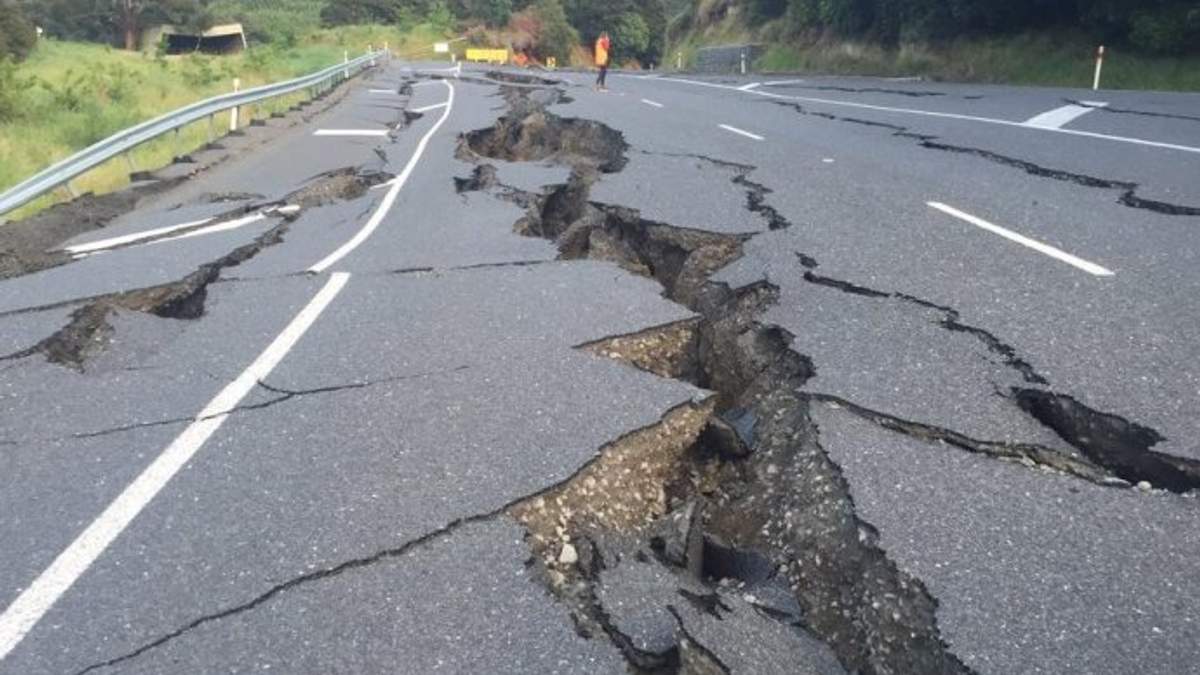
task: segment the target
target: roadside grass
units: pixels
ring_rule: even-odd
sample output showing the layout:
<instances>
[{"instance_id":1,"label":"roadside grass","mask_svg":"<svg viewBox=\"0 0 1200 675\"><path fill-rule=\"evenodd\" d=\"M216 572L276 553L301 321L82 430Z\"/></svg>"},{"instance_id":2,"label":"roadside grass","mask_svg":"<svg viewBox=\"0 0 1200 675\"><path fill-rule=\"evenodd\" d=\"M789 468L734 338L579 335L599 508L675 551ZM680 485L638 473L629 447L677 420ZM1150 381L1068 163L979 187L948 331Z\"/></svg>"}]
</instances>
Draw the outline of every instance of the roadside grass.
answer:
<instances>
[{"instance_id":1,"label":"roadside grass","mask_svg":"<svg viewBox=\"0 0 1200 675\"><path fill-rule=\"evenodd\" d=\"M790 72L837 75L919 76L946 81L1091 88L1096 45L1090 44L1079 34L1023 34L1002 38L962 40L939 46L908 44L889 51L872 44L822 40L802 45L774 43L756 64L758 70L769 72ZM1111 48L1106 52L1102 88L1174 91L1200 91L1200 57L1158 57L1127 53Z\"/></svg>"},{"instance_id":2,"label":"roadside grass","mask_svg":"<svg viewBox=\"0 0 1200 675\"><path fill-rule=\"evenodd\" d=\"M233 78L240 78L242 89L296 77L341 62L346 51L353 57L364 53L369 44L379 48L387 41L395 52L416 51L442 37L431 26L419 25L406 31L383 26L351 26L315 31L292 47L256 46L242 54L226 56L193 55L165 58L146 52L128 52L97 44L43 40L28 60L16 66L0 63L0 140L0 192L56 162L120 130L194 102L232 90ZM129 184L130 161L138 171L154 170L208 142L208 122L201 122L140 146L130 153L129 159L117 158L72 181L77 192L109 193ZM241 109L241 124L287 109L304 98L302 93ZM2 217L14 220L23 218L69 197L61 189ZM218 137L228 131L229 114L221 114L216 121Z\"/></svg>"}]
</instances>

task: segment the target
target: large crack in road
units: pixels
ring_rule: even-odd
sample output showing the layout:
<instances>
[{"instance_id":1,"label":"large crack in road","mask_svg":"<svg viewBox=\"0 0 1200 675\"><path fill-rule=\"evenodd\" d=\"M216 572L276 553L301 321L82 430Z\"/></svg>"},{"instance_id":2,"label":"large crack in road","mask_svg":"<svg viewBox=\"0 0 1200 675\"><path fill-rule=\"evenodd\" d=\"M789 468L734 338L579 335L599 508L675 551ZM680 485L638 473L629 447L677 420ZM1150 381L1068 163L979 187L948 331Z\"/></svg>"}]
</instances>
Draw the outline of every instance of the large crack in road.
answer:
<instances>
[{"instance_id":1,"label":"large crack in road","mask_svg":"<svg viewBox=\"0 0 1200 675\"><path fill-rule=\"evenodd\" d=\"M716 405L703 428L686 427L687 447L669 433L666 467L649 473L663 478L658 497L632 521L614 524L601 518L612 494L595 486L619 486L620 470L605 471L603 462L550 503L524 504L514 512L528 529L548 586L572 609L581 632L608 636L635 668L648 673L728 671L712 645L703 645L680 623L677 604L668 606L675 625L660 620L658 642L644 636L645 615L632 622L604 602L613 570L654 561L667 569L682 595L689 586L709 589L716 607L727 607L729 585L779 584L797 605L756 603L760 613L810 632L831 647L845 669L858 672L968 672L938 635L935 601L920 582L899 569L878 546L878 532L858 517L842 472L820 446L820 433L807 414L812 402L834 403L893 432L945 443L950 447L1116 487L1149 486L1184 492L1200 487L1200 464L1149 450L1162 437L1156 432L1048 390L1050 383L1010 346L988 331L964 323L956 310L905 295L878 291L817 275L815 258L798 253L806 281L877 299L897 301L942 314L941 327L976 337L1029 385L999 393L1080 451L1079 457L1043 446L973 439L959 432L898 418L832 397L801 392L816 370L809 358L791 349L792 336L779 327L761 324L756 318L777 299L778 289L765 282L736 290L708 280L713 273L742 256L743 238L643 220L635 209L589 201L590 186L603 174L620 170L611 150L626 147L588 122L560 118L544 109L555 101L544 93L537 101L518 90L505 91L511 110L491 128L464 136L459 155L479 162L470 178L458 181L458 190L485 190L527 209L515 230L555 241L562 259L600 259L660 282L666 297L696 311L698 319L587 344L589 350L665 377L683 379L716 392ZM536 194L501 184L487 158L515 161L549 160L571 167L569 181ZM1065 174L971 150L976 154L1041 175L1091 186L1126 190L1121 203L1176 216L1195 209L1146 201L1135 196L1136 185ZM703 546L680 545L687 555L668 557L653 533L689 509L703 514L691 521ZM746 206L777 230L791 225L765 202L769 191L745 177L754 168L738 164L736 181L750 189ZM766 573L747 579L744 564L721 567L716 561L731 550L735 556L761 556ZM922 138L927 147L959 151ZM644 497L649 487L629 488ZM589 129L582 139L570 130Z\"/></svg>"},{"instance_id":2,"label":"large crack in road","mask_svg":"<svg viewBox=\"0 0 1200 675\"><path fill-rule=\"evenodd\" d=\"M657 422L614 439L569 478L484 513L466 516L389 548L283 581L243 603L200 617L123 655L83 669L83 673L123 664L206 624L249 611L298 587L403 556L473 523L512 517L526 529L533 565L548 590L569 609L579 633L613 642L635 672L696 674L742 672L966 673L971 671L948 647L938 630L938 602L922 582L890 559L875 528L859 516L842 470L824 449L809 407L830 402L896 433L1123 488L1141 481L1182 493L1200 486L1200 464L1151 451L1162 437L1155 431L1049 390L1050 384L1016 349L992 333L964 323L956 310L902 294L882 291L819 275L816 258L796 252L805 281L846 293L940 313L943 329L973 335L1028 385L1001 394L1080 451L1079 457L1039 446L991 442L804 390L820 365L792 347L792 334L760 320L781 290L765 280L739 289L712 280L713 274L742 257L749 235L729 235L644 219L636 209L591 201L591 188L604 174L622 171L630 148L619 131L595 121L559 117L548 109L564 95L539 81L501 87L509 110L493 126L463 135L457 155L476 164L469 177L454 179L458 192L483 192L518 205L526 211L513 230L555 242L562 260L602 260L659 283L665 297L695 312L693 318L582 343L577 349L709 390L713 395L671 409ZM79 368L110 328L105 318L119 307L182 320L202 316L206 290L223 272L283 239L290 217L248 244L173 284L94 299L76 312L70 325L22 355L41 353L57 363ZM283 202L313 205L332 198L354 198L390 176L346 169L328 174ZM536 193L503 184L488 160L552 162L570 168L569 180ZM770 189L749 179L753 166L694 156L735 170L734 182L746 190L745 208L776 231L793 225L768 202ZM367 382L290 391L260 381L261 389L276 396L257 406L269 406L303 396L372 386ZM1134 185L1068 175L1052 177L1095 187L1119 188L1144 208ZM433 268L410 268L393 273L426 273Z\"/></svg>"},{"instance_id":3,"label":"large crack in road","mask_svg":"<svg viewBox=\"0 0 1200 675\"><path fill-rule=\"evenodd\" d=\"M820 448L817 431L807 417L808 398L797 391L814 373L812 362L790 348L790 334L756 320L779 292L767 282L736 290L708 279L713 273L740 257L746 237L716 234L642 219L636 210L588 201L590 186L601 173L614 171L612 135L592 132L582 141L570 133L585 124L560 118L545 110L553 96L535 101L517 89L505 92L512 110L492 128L464 136L459 156L511 160L551 159L571 167L569 182L536 195L497 183L494 171L480 166L458 189L484 189L527 208L516 231L556 241L562 259L600 259L660 282L667 297L697 312L698 320L588 345L592 350L659 374L683 378L716 392L713 411L701 424L664 421L659 445L645 450L638 483L625 487L630 471L619 458L597 463L593 472L579 475L551 500L540 497L513 510L530 532L530 541L551 590L571 608L579 629L589 635L609 637L639 672L723 672L722 640L706 644L680 623L679 610L690 603L669 604L653 623L650 638L644 634L645 616L627 616L627 606L606 604L605 598L620 591L618 570L654 561L666 571L665 584L681 591L698 588L715 598L714 607L731 607L744 600L733 589L757 588L753 612L725 614L728 629L738 622L732 617L766 616L795 635L814 634L826 643L847 670L862 672L967 672L938 636L934 600L917 581L898 569L879 548L871 526L857 518L840 470ZM703 544L675 547L688 553L669 557L655 532L688 507L702 512L680 536ZM747 208L781 228L785 226L773 209L764 208L765 191L755 190ZM786 667L827 673L816 651ZM761 560L764 572L748 573L745 565L721 563L728 558ZM586 140L606 143L593 149Z\"/></svg>"}]
</instances>

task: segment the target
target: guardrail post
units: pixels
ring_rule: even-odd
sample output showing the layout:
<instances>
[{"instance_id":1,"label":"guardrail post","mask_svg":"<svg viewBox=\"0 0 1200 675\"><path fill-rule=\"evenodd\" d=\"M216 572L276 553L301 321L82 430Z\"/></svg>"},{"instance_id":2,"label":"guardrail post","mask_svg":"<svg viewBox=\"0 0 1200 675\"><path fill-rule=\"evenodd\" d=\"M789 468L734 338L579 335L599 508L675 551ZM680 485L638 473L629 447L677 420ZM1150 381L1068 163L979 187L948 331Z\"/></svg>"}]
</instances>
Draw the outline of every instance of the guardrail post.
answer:
<instances>
[{"instance_id":1,"label":"guardrail post","mask_svg":"<svg viewBox=\"0 0 1200 675\"><path fill-rule=\"evenodd\" d=\"M238 130L239 120L238 121L239 111L238 105L231 108L230 115L230 131L235 132ZM233 85L234 93L238 92L240 88L240 78L234 78Z\"/></svg>"},{"instance_id":2,"label":"guardrail post","mask_svg":"<svg viewBox=\"0 0 1200 675\"><path fill-rule=\"evenodd\" d=\"M132 156L131 152L126 151L123 155L128 167L130 175L138 173L138 170Z\"/></svg>"},{"instance_id":3,"label":"guardrail post","mask_svg":"<svg viewBox=\"0 0 1200 675\"><path fill-rule=\"evenodd\" d=\"M73 181L69 180L62 186L68 195L71 200L76 199L79 195L77 191L73 185Z\"/></svg>"},{"instance_id":4,"label":"guardrail post","mask_svg":"<svg viewBox=\"0 0 1200 675\"><path fill-rule=\"evenodd\" d=\"M208 116L207 134L208 132L208 140L210 144L215 143L216 139L215 122L215 114L213 114Z\"/></svg>"},{"instance_id":5,"label":"guardrail post","mask_svg":"<svg viewBox=\"0 0 1200 675\"><path fill-rule=\"evenodd\" d=\"M181 145L181 128L178 127L174 129L173 138L173 161L178 161L181 156L182 158Z\"/></svg>"}]
</instances>

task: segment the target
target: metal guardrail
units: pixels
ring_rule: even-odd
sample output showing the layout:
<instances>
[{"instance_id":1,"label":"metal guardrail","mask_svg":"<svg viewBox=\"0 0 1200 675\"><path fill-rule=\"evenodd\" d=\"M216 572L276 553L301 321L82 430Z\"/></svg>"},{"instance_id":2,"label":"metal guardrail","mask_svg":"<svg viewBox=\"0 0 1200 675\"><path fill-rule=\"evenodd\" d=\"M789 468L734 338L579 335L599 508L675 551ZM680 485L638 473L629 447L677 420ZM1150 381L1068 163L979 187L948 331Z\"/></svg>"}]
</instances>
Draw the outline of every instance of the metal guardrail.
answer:
<instances>
[{"instance_id":1,"label":"metal guardrail","mask_svg":"<svg viewBox=\"0 0 1200 675\"><path fill-rule=\"evenodd\" d=\"M374 52L297 79L265 85L239 92L215 96L181 108L117 133L53 165L21 183L0 194L0 216L20 207L53 190L69 183L72 179L145 143L170 132L225 111L305 89L340 82L375 64L377 60L386 56L386 52Z\"/></svg>"},{"instance_id":2,"label":"metal guardrail","mask_svg":"<svg viewBox=\"0 0 1200 675\"><path fill-rule=\"evenodd\" d=\"M760 44L744 44L740 45L729 45L697 49L695 67L698 72L709 73L747 73L752 67L753 62L765 53L765 47Z\"/></svg>"}]
</instances>

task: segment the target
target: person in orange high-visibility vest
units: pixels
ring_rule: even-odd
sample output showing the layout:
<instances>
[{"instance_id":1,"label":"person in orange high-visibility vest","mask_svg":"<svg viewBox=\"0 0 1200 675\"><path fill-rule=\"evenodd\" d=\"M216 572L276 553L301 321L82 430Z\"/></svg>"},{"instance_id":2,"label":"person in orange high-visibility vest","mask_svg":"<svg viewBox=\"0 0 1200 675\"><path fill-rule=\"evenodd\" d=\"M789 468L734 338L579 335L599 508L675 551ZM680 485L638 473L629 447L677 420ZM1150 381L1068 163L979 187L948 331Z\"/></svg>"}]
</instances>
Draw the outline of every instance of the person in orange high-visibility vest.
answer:
<instances>
[{"instance_id":1,"label":"person in orange high-visibility vest","mask_svg":"<svg viewBox=\"0 0 1200 675\"><path fill-rule=\"evenodd\" d=\"M595 88L599 91L607 91L606 83L606 79L610 58L611 41L607 32L602 32L595 42L595 64L599 69L599 73Z\"/></svg>"}]
</instances>

